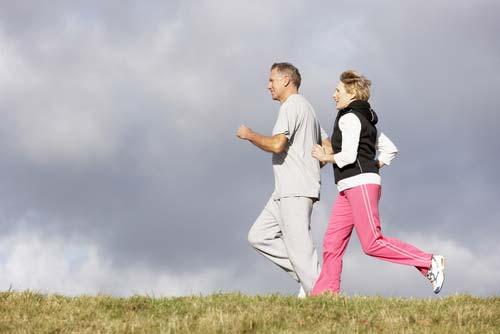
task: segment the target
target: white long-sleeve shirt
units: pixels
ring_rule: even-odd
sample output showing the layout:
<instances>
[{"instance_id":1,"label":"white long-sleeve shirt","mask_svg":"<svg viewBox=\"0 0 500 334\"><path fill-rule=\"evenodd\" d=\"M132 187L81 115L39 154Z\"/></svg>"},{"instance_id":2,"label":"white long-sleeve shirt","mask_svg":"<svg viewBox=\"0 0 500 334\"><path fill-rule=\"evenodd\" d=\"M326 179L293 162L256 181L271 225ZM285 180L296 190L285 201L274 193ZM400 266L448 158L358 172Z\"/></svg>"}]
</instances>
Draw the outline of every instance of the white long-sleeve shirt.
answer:
<instances>
[{"instance_id":1,"label":"white long-sleeve shirt","mask_svg":"<svg viewBox=\"0 0 500 334\"><path fill-rule=\"evenodd\" d=\"M334 154L334 159L338 167L341 168L356 161L358 149L361 130L361 123L358 117L352 113L348 113L339 119L339 127L342 133L342 139L341 152ZM379 131L377 134L376 147L378 154L378 160L386 165L390 165L391 162L395 157L398 151L396 146L386 135ZM340 180L337 185L339 191L341 191L364 184L381 184L381 178L379 174L375 173L363 173Z\"/></svg>"}]
</instances>

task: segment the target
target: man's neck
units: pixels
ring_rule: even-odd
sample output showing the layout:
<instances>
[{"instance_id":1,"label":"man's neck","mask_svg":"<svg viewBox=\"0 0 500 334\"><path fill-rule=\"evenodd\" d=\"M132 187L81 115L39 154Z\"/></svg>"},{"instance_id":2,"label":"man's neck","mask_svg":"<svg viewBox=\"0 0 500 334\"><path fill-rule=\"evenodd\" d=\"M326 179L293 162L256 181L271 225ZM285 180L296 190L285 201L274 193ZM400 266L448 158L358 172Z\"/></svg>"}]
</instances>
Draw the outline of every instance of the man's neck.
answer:
<instances>
[{"instance_id":1,"label":"man's neck","mask_svg":"<svg viewBox=\"0 0 500 334\"><path fill-rule=\"evenodd\" d=\"M291 95L298 94L298 90L296 89L292 89L288 91L279 99L281 105L282 104L291 96Z\"/></svg>"}]
</instances>

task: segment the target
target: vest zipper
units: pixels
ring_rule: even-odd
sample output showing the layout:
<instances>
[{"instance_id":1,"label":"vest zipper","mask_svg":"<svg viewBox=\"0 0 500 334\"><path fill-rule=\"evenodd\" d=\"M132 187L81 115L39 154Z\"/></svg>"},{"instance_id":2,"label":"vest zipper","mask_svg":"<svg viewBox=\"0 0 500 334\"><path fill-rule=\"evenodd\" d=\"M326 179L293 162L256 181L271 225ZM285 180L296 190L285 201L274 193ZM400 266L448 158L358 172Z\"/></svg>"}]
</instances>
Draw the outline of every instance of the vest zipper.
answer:
<instances>
[{"instance_id":1,"label":"vest zipper","mask_svg":"<svg viewBox=\"0 0 500 334\"><path fill-rule=\"evenodd\" d=\"M359 159L356 160L358 164L358 166L360 169L361 173L364 173L359 161Z\"/></svg>"}]
</instances>

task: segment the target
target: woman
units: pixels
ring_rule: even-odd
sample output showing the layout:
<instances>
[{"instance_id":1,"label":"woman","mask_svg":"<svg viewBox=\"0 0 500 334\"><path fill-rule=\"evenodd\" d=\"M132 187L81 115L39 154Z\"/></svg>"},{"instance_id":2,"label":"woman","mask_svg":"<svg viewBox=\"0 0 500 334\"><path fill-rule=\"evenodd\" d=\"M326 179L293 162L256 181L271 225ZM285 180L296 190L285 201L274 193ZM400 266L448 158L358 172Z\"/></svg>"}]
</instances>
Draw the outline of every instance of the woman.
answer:
<instances>
[{"instance_id":1,"label":"woman","mask_svg":"<svg viewBox=\"0 0 500 334\"><path fill-rule=\"evenodd\" d=\"M324 237L323 252L323 265L321 273L312 291L312 296L327 292L339 293L340 287L340 279L342 268L342 258L354 227L364 252L368 255L391 262L414 266L431 281L435 294L440 292L444 279L444 257L423 252L415 247L396 239L386 237L382 235L379 218L378 204L381 194L381 180L378 169L390 163L397 153L396 146L383 134L378 132L376 126L377 116L368 103L371 82L356 71L346 71L341 74L334 96L338 112L331 139L333 151L316 144L311 154L322 163L333 163L335 180L339 193L334 203L328 227ZM380 154L376 160L376 151Z\"/></svg>"}]
</instances>

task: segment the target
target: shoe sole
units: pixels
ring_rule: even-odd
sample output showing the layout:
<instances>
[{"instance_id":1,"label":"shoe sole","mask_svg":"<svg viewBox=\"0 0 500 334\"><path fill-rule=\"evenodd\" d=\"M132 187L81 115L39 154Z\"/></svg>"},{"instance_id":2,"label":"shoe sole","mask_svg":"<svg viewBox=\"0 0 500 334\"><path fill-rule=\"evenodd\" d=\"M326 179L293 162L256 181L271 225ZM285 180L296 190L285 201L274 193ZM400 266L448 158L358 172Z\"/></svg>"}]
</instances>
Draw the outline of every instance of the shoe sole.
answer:
<instances>
[{"instance_id":1,"label":"shoe sole","mask_svg":"<svg viewBox=\"0 0 500 334\"><path fill-rule=\"evenodd\" d=\"M442 255L440 263L441 267L442 274L443 276L443 280L441 285L437 291L434 291L437 295L441 290L444 284L445 276L445 257L443 256Z\"/></svg>"}]
</instances>

